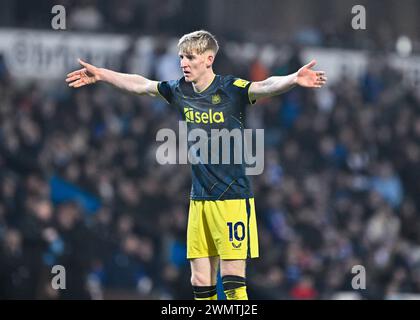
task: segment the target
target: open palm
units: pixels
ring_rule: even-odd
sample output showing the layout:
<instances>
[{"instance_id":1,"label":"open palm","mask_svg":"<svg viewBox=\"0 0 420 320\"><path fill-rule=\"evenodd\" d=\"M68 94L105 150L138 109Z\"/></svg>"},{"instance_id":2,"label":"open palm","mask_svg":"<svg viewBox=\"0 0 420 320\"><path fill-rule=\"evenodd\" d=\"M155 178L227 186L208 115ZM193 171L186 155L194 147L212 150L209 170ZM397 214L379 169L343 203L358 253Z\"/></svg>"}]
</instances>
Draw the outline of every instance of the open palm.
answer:
<instances>
[{"instance_id":1,"label":"open palm","mask_svg":"<svg viewBox=\"0 0 420 320\"><path fill-rule=\"evenodd\" d=\"M76 88L81 87L85 85L92 84L99 80L99 68L98 68L83 61L79 59L79 62L84 68L74 71L68 74L67 75L66 82L68 82L70 87L72 87Z\"/></svg>"},{"instance_id":2,"label":"open palm","mask_svg":"<svg viewBox=\"0 0 420 320\"><path fill-rule=\"evenodd\" d=\"M310 69L314 66L315 66L316 62L317 61L313 60L310 63L304 66L298 70L297 74L296 83L301 86L303 87L314 88L321 88L326 82L327 78L324 71L315 71Z\"/></svg>"}]
</instances>

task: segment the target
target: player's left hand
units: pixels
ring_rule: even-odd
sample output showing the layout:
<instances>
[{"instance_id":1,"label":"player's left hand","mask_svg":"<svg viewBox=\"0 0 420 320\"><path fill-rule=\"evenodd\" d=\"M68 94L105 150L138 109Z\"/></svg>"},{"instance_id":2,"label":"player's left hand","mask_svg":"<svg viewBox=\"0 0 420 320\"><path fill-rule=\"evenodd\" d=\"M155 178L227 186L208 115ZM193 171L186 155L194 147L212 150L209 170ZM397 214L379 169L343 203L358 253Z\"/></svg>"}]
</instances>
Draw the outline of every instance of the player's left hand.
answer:
<instances>
[{"instance_id":1,"label":"player's left hand","mask_svg":"<svg viewBox=\"0 0 420 320\"><path fill-rule=\"evenodd\" d=\"M78 62L83 66L83 68L72 72L67 75L66 82L69 83L69 87L79 88L86 85L93 84L100 80L101 80L101 74L100 69L90 64L85 62L78 58Z\"/></svg>"},{"instance_id":2,"label":"player's left hand","mask_svg":"<svg viewBox=\"0 0 420 320\"><path fill-rule=\"evenodd\" d=\"M320 88L326 83L327 79L327 78L324 71L315 71L310 69L316 65L316 61L312 59L312 61L298 70L296 78L296 83L301 86L303 87L314 88Z\"/></svg>"}]
</instances>

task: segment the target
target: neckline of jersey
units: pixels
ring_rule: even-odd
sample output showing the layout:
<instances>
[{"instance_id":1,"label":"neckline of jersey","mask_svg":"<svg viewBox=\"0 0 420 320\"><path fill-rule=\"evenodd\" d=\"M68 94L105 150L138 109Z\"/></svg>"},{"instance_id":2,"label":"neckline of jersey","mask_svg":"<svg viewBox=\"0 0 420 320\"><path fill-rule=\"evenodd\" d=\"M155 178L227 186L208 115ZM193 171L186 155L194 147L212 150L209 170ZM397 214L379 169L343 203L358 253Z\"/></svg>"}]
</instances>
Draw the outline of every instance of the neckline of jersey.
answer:
<instances>
[{"instance_id":1,"label":"neckline of jersey","mask_svg":"<svg viewBox=\"0 0 420 320\"><path fill-rule=\"evenodd\" d=\"M217 76L215 73L214 76L212 80L207 87L202 90L203 91L197 92L195 91L193 87L192 87L194 94L202 95L206 93L206 91L208 91L213 84L214 84L217 77Z\"/></svg>"}]
</instances>

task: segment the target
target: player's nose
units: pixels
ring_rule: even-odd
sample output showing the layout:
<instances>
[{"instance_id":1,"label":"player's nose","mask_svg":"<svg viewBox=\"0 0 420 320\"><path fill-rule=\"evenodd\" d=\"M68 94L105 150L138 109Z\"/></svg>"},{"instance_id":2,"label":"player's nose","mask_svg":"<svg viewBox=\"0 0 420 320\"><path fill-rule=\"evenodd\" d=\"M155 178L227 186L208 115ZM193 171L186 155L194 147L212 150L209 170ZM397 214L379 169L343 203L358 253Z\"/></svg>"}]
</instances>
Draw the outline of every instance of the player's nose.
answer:
<instances>
[{"instance_id":1,"label":"player's nose","mask_svg":"<svg viewBox=\"0 0 420 320\"><path fill-rule=\"evenodd\" d=\"M180 59L180 64L181 68L184 68L188 66L187 61L185 58L181 58L183 59Z\"/></svg>"}]
</instances>

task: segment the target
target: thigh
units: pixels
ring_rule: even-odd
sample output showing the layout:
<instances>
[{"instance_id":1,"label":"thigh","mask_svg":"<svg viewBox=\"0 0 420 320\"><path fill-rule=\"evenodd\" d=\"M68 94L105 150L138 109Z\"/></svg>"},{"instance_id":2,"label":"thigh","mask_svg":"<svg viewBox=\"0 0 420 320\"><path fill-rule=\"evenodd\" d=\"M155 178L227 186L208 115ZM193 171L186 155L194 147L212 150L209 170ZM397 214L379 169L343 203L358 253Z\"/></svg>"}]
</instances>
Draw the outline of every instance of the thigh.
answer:
<instances>
[{"instance_id":1,"label":"thigh","mask_svg":"<svg viewBox=\"0 0 420 320\"><path fill-rule=\"evenodd\" d=\"M216 285L217 279L217 275L219 263L219 256L212 256L214 257L196 258L190 260L192 277L193 281L197 284L204 286Z\"/></svg>"}]
</instances>

